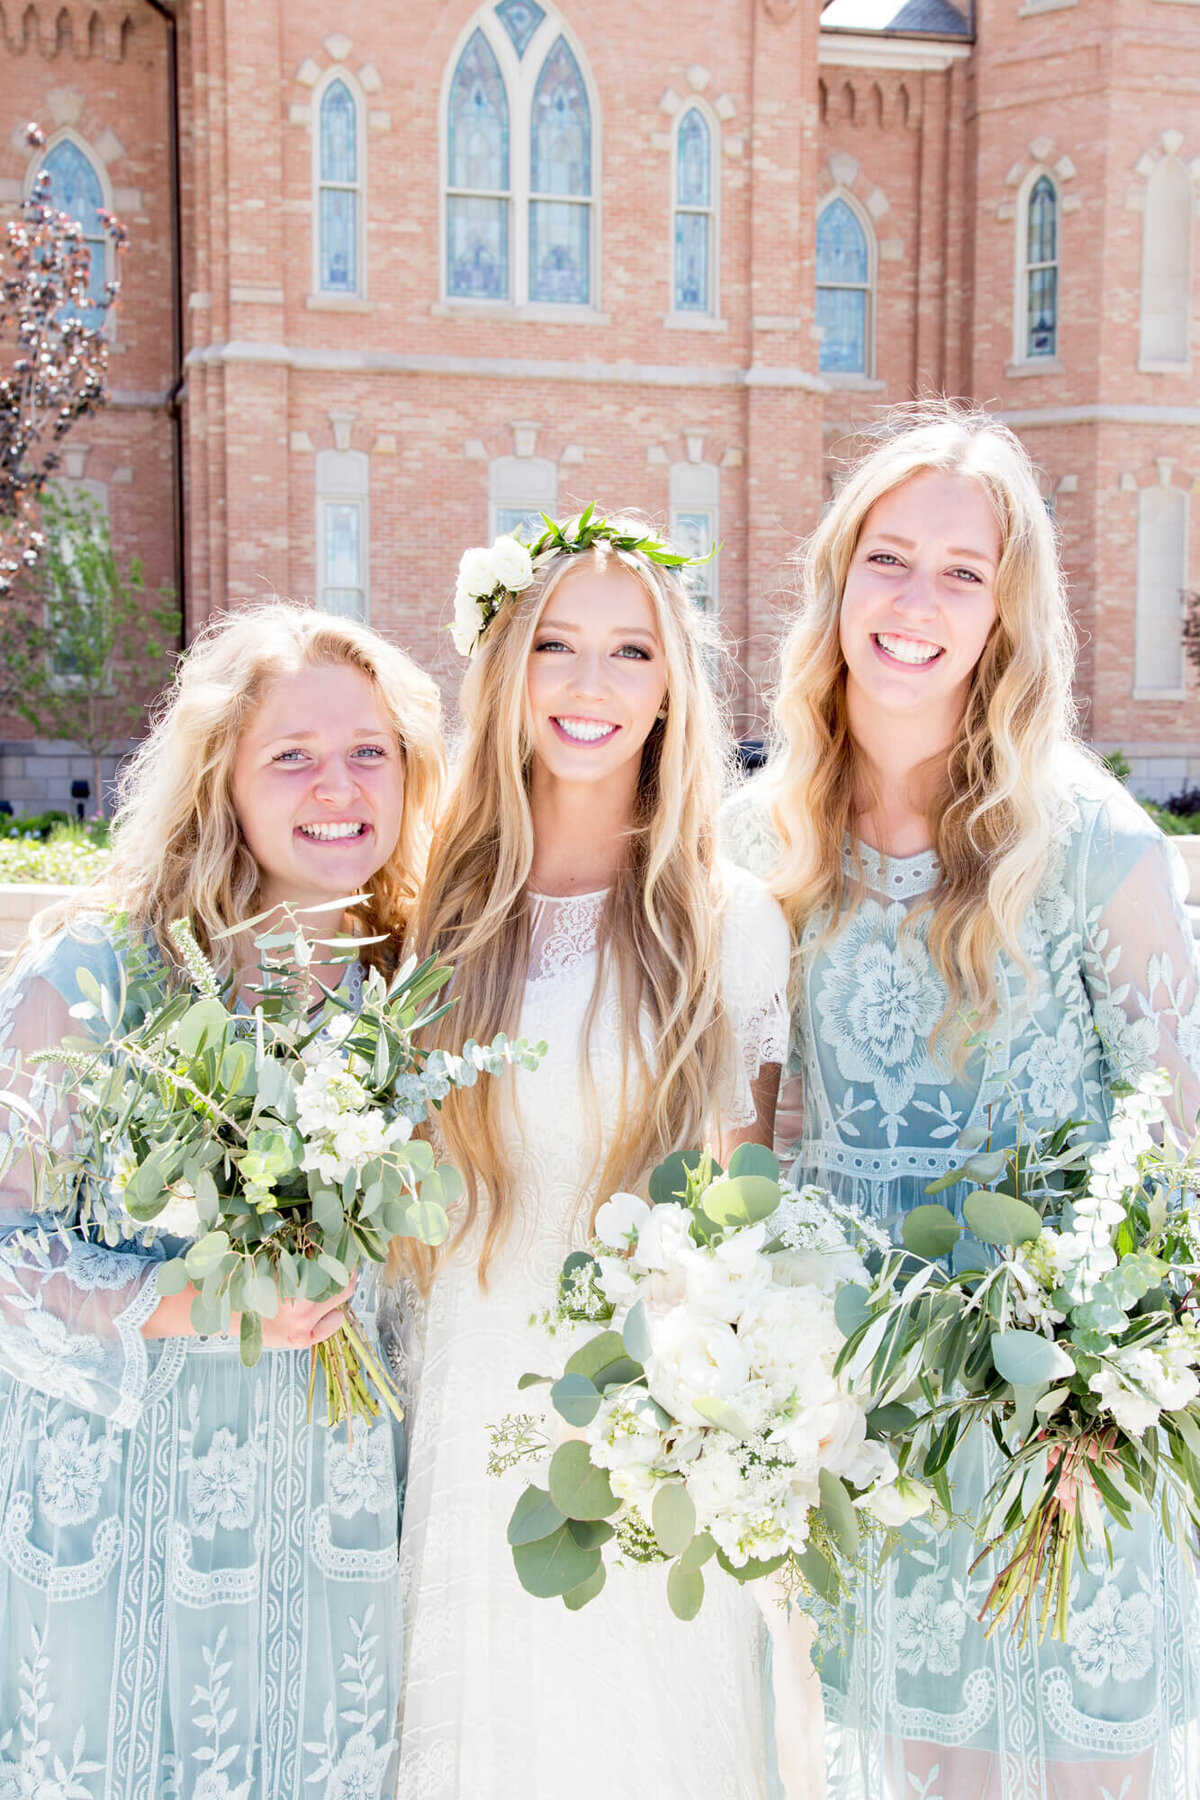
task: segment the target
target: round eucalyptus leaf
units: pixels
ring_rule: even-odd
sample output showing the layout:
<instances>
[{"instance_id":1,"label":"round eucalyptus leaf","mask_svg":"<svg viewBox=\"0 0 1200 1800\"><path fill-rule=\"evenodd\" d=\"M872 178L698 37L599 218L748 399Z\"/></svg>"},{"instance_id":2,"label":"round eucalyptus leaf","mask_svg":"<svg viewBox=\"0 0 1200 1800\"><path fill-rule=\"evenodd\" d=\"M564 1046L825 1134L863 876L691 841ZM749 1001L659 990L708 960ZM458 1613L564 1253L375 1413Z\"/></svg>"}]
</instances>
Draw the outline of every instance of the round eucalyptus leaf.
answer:
<instances>
[{"instance_id":1,"label":"round eucalyptus leaf","mask_svg":"<svg viewBox=\"0 0 1200 1800\"><path fill-rule=\"evenodd\" d=\"M716 1552L716 1560L722 1569L741 1583L752 1581L773 1574L787 1559L785 1553L770 1559L748 1559L745 1563L736 1565L729 1560L723 1551L718 1548Z\"/></svg>"},{"instance_id":2,"label":"round eucalyptus leaf","mask_svg":"<svg viewBox=\"0 0 1200 1800\"><path fill-rule=\"evenodd\" d=\"M606 1472L591 1465L588 1444L580 1440L569 1440L556 1450L549 1466L549 1493L554 1503L568 1519L592 1520L606 1517L617 1511L620 1503L613 1493Z\"/></svg>"},{"instance_id":3,"label":"round eucalyptus leaf","mask_svg":"<svg viewBox=\"0 0 1200 1800\"><path fill-rule=\"evenodd\" d=\"M1042 1220L1035 1208L1011 1196L979 1190L968 1195L962 1208L969 1229L984 1243L1003 1246L1016 1246L1035 1239L1042 1229Z\"/></svg>"},{"instance_id":4,"label":"round eucalyptus leaf","mask_svg":"<svg viewBox=\"0 0 1200 1800\"><path fill-rule=\"evenodd\" d=\"M835 1321L844 1335L848 1340L870 1317L869 1295L866 1289L855 1283L846 1283L837 1290L834 1302Z\"/></svg>"},{"instance_id":5,"label":"round eucalyptus leaf","mask_svg":"<svg viewBox=\"0 0 1200 1800\"><path fill-rule=\"evenodd\" d=\"M254 1311L246 1310L241 1313L240 1334L240 1353L242 1365L252 1367L256 1365L261 1355L263 1344L262 1318Z\"/></svg>"},{"instance_id":6,"label":"round eucalyptus leaf","mask_svg":"<svg viewBox=\"0 0 1200 1800\"><path fill-rule=\"evenodd\" d=\"M1016 1387L1035 1387L1074 1376L1075 1366L1070 1356L1053 1341L1032 1330L1012 1329L993 1334L990 1340L993 1364L1001 1377Z\"/></svg>"},{"instance_id":7,"label":"round eucalyptus leaf","mask_svg":"<svg viewBox=\"0 0 1200 1800\"><path fill-rule=\"evenodd\" d=\"M737 1146L730 1157L727 1174L735 1178L750 1175L762 1177L778 1184L780 1177L780 1160L764 1146L754 1143L744 1143Z\"/></svg>"},{"instance_id":8,"label":"round eucalyptus leaf","mask_svg":"<svg viewBox=\"0 0 1200 1800\"><path fill-rule=\"evenodd\" d=\"M565 1523L564 1516L553 1503L547 1491L534 1484L525 1489L515 1506L507 1527L507 1541L512 1546L535 1542L555 1531Z\"/></svg>"},{"instance_id":9,"label":"round eucalyptus leaf","mask_svg":"<svg viewBox=\"0 0 1200 1800\"><path fill-rule=\"evenodd\" d=\"M688 1172L699 1166L700 1156L698 1152L675 1152L658 1165L650 1177L648 1187L649 1198L653 1204L683 1203Z\"/></svg>"},{"instance_id":10,"label":"round eucalyptus leaf","mask_svg":"<svg viewBox=\"0 0 1200 1800\"><path fill-rule=\"evenodd\" d=\"M167 1297L178 1294L188 1285L189 1278L185 1261L182 1257L170 1259L159 1264L157 1274L157 1290L160 1297Z\"/></svg>"},{"instance_id":11,"label":"round eucalyptus leaf","mask_svg":"<svg viewBox=\"0 0 1200 1800\"><path fill-rule=\"evenodd\" d=\"M709 1532L704 1531L696 1534L681 1554L679 1559L681 1566L687 1569L698 1569L716 1553L716 1544Z\"/></svg>"},{"instance_id":12,"label":"round eucalyptus leaf","mask_svg":"<svg viewBox=\"0 0 1200 1800\"><path fill-rule=\"evenodd\" d=\"M513 1547L513 1559L518 1578L526 1591L539 1598L561 1597L594 1576L601 1559L600 1550L581 1550L564 1523L548 1535L529 1543Z\"/></svg>"},{"instance_id":13,"label":"round eucalyptus leaf","mask_svg":"<svg viewBox=\"0 0 1200 1800\"><path fill-rule=\"evenodd\" d=\"M768 1217L779 1206L780 1194L778 1181L754 1174L716 1181L703 1195L701 1204L707 1217L720 1226L744 1226Z\"/></svg>"},{"instance_id":14,"label":"round eucalyptus leaf","mask_svg":"<svg viewBox=\"0 0 1200 1800\"><path fill-rule=\"evenodd\" d=\"M443 1206L436 1201L423 1199L406 1208L404 1228L401 1235L415 1238L424 1243L435 1246L443 1242L448 1234L448 1219ZM422 1183L422 1191L424 1195L426 1183Z\"/></svg>"},{"instance_id":15,"label":"round eucalyptus leaf","mask_svg":"<svg viewBox=\"0 0 1200 1800\"><path fill-rule=\"evenodd\" d=\"M582 1374L593 1382L600 1371L618 1361L626 1358L626 1349L621 1333L606 1329L587 1341L566 1362L566 1372Z\"/></svg>"},{"instance_id":16,"label":"round eucalyptus leaf","mask_svg":"<svg viewBox=\"0 0 1200 1800\"><path fill-rule=\"evenodd\" d=\"M988 1183L998 1180L1004 1173L1008 1161L1004 1151L974 1153L965 1160L964 1167L969 1178L980 1183Z\"/></svg>"},{"instance_id":17,"label":"round eucalyptus leaf","mask_svg":"<svg viewBox=\"0 0 1200 1800\"><path fill-rule=\"evenodd\" d=\"M962 1234L962 1227L948 1208L935 1204L926 1204L916 1208L905 1216L900 1233L905 1247L916 1255L932 1261L949 1254Z\"/></svg>"},{"instance_id":18,"label":"round eucalyptus leaf","mask_svg":"<svg viewBox=\"0 0 1200 1800\"><path fill-rule=\"evenodd\" d=\"M568 1610L577 1611L598 1595L604 1587L606 1579L606 1568L602 1560L599 1561L594 1573L562 1596L564 1604Z\"/></svg>"},{"instance_id":19,"label":"round eucalyptus leaf","mask_svg":"<svg viewBox=\"0 0 1200 1800\"><path fill-rule=\"evenodd\" d=\"M700 1610L704 1596L704 1578L699 1570L685 1568L676 1562L669 1571L667 1586L669 1604L675 1616L685 1622L694 1619Z\"/></svg>"},{"instance_id":20,"label":"round eucalyptus leaf","mask_svg":"<svg viewBox=\"0 0 1200 1800\"><path fill-rule=\"evenodd\" d=\"M230 1020L230 1015L218 1000L206 999L194 1003L176 1026L173 1033L176 1045L185 1057L194 1058L207 1048L219 1041Z\"/></svg>"},{"instance_id":21,"label":"round eucalyptus leaf","mask_svg":"<svg viewBox=\"0 0 1200 1800\"><path fill-rule=\"evenodd\" d=\"M695 1534L696 1524L696 1513L693 1501L682 1483L671 1482L660 1485L653 1501L652 1520L654 1535L661 1550L669 1557L679 1557L687 1548Z\"/></svg>"},{"instance_id":22,"label":"round eucalyptus leaf","mask_svg":"<svg viewBox=\"0 0 1200 1800\"><path fill-rule=\"evenodd\" d=\"M550 1390L550 1398L560 1416L573 1426L583 1426L589 1423L599 1408L601 1396L591 1379L577 1373L566 1373L553 1384Z\"/></svg>"},{"instance_id":23,"label":"round eucalyptus leaf","mask_svg":"<svg viewBox=\"0 0 1200 1800\"><path fill-rule=\"evenodd\" d=\"M599 1548L611 1540L615 1535L613 1526L606 1520L587 1521L573 1519L568 1521L568 1528L576 1543L583 1549L587 1550Z\"/></svg>"}]
</instances>

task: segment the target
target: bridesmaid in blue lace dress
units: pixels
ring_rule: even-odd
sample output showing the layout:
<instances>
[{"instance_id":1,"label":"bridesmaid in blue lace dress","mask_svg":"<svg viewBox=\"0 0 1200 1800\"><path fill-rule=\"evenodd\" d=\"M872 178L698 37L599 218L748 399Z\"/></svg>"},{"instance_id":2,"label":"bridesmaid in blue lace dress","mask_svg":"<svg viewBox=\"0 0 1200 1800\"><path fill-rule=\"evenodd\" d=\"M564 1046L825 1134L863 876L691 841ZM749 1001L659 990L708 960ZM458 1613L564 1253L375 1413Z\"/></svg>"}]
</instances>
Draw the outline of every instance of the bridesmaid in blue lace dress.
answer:
<instances>
[{"instance_id":1,"label":"bridesmaid in blue lace dress","mask_svg":"<svg viewBox=\"0 0 1200 1800\"><path fill-rule=\"evenodd\" d=\"M1012 1143L1018 1120L1087 1119L1103 1135L1115 1077L1161 1066L1177 1079L1189 1133L1200 1101L1200 982L1176 855L1145 813L1072 739L1070 626L1049 520L1019 442L987 417L944 409L901 423L848 479L808 547L802 604L785 646L776 708L777 750L768 777L732 802L727 833L732 854L772 879L796 934L794 1054L804 1120L796 1173L854 1199L895 1232L932 1180L957 1164L960 1132L979 1126ZM991 1558L971 1573L978 1547L969 1528L910 1522L903 1552L868 1568L821 1650L830 1800L1192 1800L1200 1792L1195 1567L1189 1550L1167 1540L1157 1519L1143 1516L1131 1532L1113 1531L1114 1562L1096 1550L1073 1588L1068 1641L1019 1644L1004 1625L987 1639L977 1617L995 1571ZM995 1468L992 1446L975 1433L954 1466L956 1512L971 1516Z\"/></svg>"},{"instance_id":2,"label":"bridesmaid in blue lace dress","mask_svg":"<svg viewBox=\"0 0 1200 1800\"><path fill-rule=\"evenodd\" d=\"M340 1303L287 1303L263 1331L267 1347L255 1369L242 1367L235 1337L197 1338L188 1319L191 1294L158 1298L155 1271L181 1241L153 1232L113 1244L52 1238L45 1254L30 1235L31 1170L20 1113L0 1105L0 1382L0 1797L4 1800L291 1800L315 1794L371 1800L393 1792L401 1645L397 1545L402 1439L387 1418L353 1437L306 1418L310 1347L338 1328ZM121 953L116 912L160 950L166 922L189 913L207 946L225 926L281 903L316 904L368 889L367 928L402 938L443 777L436 688L405 656L363 626L275 603L244 612L207 632L184 662L169 707L134 761L117 821L110 877L57 916L43 914L0 991L0 1061L5 1089L37 1105L55 1142L69 1141L73 1124L42 1076L19 1059L81 1029L70 1014L83 968L115 991ZM219 944L250 1001L260 974L245 938ZM365 1279L355 1305L373 1331L374 1295ZM343 978L361 992L360 963Z\"/></svg>"}]
</instances>

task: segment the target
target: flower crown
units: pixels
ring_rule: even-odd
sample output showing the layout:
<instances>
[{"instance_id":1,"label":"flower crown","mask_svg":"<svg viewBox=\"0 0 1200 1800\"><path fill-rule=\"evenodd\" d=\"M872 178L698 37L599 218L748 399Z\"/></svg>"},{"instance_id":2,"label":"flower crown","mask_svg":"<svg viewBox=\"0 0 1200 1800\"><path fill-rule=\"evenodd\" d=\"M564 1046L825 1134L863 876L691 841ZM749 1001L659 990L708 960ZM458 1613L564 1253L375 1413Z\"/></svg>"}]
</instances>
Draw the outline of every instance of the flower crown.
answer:
<instances>
[{"instance_id":1,"label":"flower crown","mask_svg":"<svg viewBox=\"0 0 1200 1800\"><path fill-rule=\"evenodd\" d=\"M452 633L458 653L469 658L478 647L496 614L530 585L537 567L553 553L582 554L603 540L619 553L641 555L657 565L672 568L699 567L713 558L717 546L701 557L687 557L654 537L624 532L617 523L595 515L594 503L588 505L575 524L563 526L541 513L545 529L529 548L513 536L501 535L490 546L467 549L461 557L456 585Z\"/></svg>"}]
</instances>

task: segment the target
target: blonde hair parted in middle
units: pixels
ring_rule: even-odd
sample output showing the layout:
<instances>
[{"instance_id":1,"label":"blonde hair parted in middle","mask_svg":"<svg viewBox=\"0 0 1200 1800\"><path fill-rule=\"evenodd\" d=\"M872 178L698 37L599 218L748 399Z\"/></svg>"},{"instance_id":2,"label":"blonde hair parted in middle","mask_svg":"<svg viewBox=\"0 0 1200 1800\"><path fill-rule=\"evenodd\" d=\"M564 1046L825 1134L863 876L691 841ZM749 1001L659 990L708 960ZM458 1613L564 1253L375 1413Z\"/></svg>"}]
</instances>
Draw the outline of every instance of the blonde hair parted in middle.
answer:
<instances>
[{"instance_id":1,"label":"blonde hair parted in middle","mask_svg":"<svg viewBox=\"0 0 1200 1800\"><path fill-rule=\"evenodd\" d=\"M706 625L679 574L638 554L613 551L603 540L583 555L559 551L541 559L531 586L500 609L472 661L460 696L466 729L446 808L435 836L415 934L422 951L443 953L454 965L454 1008L442 1027L446 1043L470 1035L482 1041L517 1028L531 955L527 889L534 849L530 792L533 740L527 697L527 667L537 625L550 594L576 568L618 565L635 574L652 600L666 667L666 708L645 742L624 859L599 921L597 980L584 1030L589 1036L607 968L615 969L627 1066L616 1131L596 1155L597 1195L638 1184L657 1161L680 1145L698 1142L729 1076L732 1040L720 995L720 938L723 891L717 863L716 826L729 736L705 666ZM466 1207L453 1247L471 1230L486 1192L488 1215L480 1259L480 1281L509 1230L517 1200L503 1140L501 1083L489 1082L452 1094L442 1107L441 1127L451 1159L466 1171ZM437 1257L406 1243L404 1254L425 1280ZM645 524L620 517L609 522L640 537ZM656 1049L652 1067L642 1041L643 1020Z\"/></svg>"},{"instance_id":2,"label":"blonde hair parted in middle","mask_svg":"<svg viewBox=\"0 0 1200 1800\"><path fill-rule=\"evenodd\" d=\"M917 474L934 471L966 477L982 487L1000 524L1001 552L994 590L998 616L973 675L962 718L928 814L942 879L932 898L928 946L951 997L935 1037L964 1003L986 1020L996 1011L995 962L1001 949L1022 965L1021 928L1047 865L1065 747L1073 741L1074 640L1052 526L1028 454L1013 433L985 413L943 402L898 411L884 424L879 445L853 469L805 548L800 608L784 642L773 712L774 747L765 788L782 847L772 884L797 938L818 913L836 922L857 896L843 866L843 843L856 841L856 813L870 784L851 734L846 705L846 668L839 637L841 599L864 522L877 501Z\"/></svg>"}]
</instances>

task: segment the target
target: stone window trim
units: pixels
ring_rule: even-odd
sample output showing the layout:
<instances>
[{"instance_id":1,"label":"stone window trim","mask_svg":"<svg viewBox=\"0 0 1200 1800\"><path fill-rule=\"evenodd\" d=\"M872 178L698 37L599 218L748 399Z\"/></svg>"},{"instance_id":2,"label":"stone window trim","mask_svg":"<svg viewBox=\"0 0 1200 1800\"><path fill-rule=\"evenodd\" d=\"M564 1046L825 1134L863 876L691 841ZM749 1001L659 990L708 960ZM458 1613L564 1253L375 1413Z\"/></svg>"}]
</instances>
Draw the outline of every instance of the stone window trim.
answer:
<instances>
[{"instance_id":1,"label":"stone window trim","mask_svg":"<svg viewBox=\"0 0 1200 1800\"><path fill-rule=\"evenodd\" d=\"M340 61L325 69L314 84L310 109L312 156L312 265L311 290L305 305L312 310L357 310L369 304L367 278L367 98L357 77ZM355 285L346 292L322 288L322 189L328 185L354 194L356 201L355 240ZM322 106L331 88L340 84L350 96L355 108L355 180L350 183L327 183L322 180Z\"/></svg>"},{"instance_id":2,"label":"stone window trim","mask_svg":"<svg viewBox=\"0 0 1200 1800\"><path fill-rule=\"evenodd\" d=\"M1062 353L1061 306L1063 253L1062 236L1064 210L1060 183L1056 171L1039 160L1023 177L1015 204L1013 349L1012 360L1005 370L1007 378L1044 373L1061 373L1066 368ZM1047 267L1054 272L1053 349L1047 353L1031 353L1028 346L1031 276ZM1049 184L1053 196L1054 254L1052 260L1030 263L1030 213L1033 196L1043 180Z\"/></svg>"},{"instance_id":3,"label":"stone window trim","mask_svg":"<svg viewBox=\"0 0 1200 1800\"><path fill-rule=\"evenodd\" d=\"M851 187L838 184L822 195L818 203L816 222L818 226L823 215L836 203L842 202L849 208L864 235L866 252L866 280L861 283L848 284L865 293L865 313L862 368L855 370L820 369L821 379L834 385L858 389L868 382L874 383L876 375L876 329L879 246L872 210L860 200ZM817 280L817 288L837 285Z\"/></svg>"},{"instance_id":4,"label":"stone window trim","mask_svg":"<svg viewBox=\"0 0 1200 1800\"><path fill-rule=\"evenodd\" d=\"M703 554L720 540L720 469L718 464L689 460L669 466L669 530L671 541L690 555ZM684 571L684 577L706 614L714 619L719 613L719 556L696 571Z\"/></svg>"},{"instance_id":5,"label":"stone window trim","mask_svg":"<svg viewBox=\"0 0 1200 1800\"><path fill-rule=\"evenodd\" d=\"M329 449L315 455L315 604L338 615L354 617L370 623L370 458L364 451ZM353 509L357 556L355 568L335 571L331 563L335 548L334 533L339 523L335 508ZM344 578L336 580L330 578L335 574Z\"/></svg>"},{"instance_id":6,"label":"stone window trim","mask_svg":"<svg viewBox=\"0 0 1200 1800\"><path fill-rule=\"evenodd\" d=\"M609 324L610 318L601 305L602 253L602 117L600 96L586 51L568 20L548 5L520 55L503 23L496 17L494 4L487 4L468 17L445 63L439 100L439 214L438 297L430 309L434 317L489 317L533 323ZM477 30L482 34L499 67L509 110L509 163L507 256L508 298L451 295L449 282L450 98L459 64ZM530 298L529 262L533 101L544 66L560 37L566 43L583 83L590 115L590 193L585 197L569 196L570 203L587 205L589 218L588 300L585 304Z\"/></svg>"},{"instance_id":7,"label":"stone window trim","mask_svg":"<svg viewBox=\"0 0 1200 1800\"><path fill-rule=\"evenodd\" d=\"M488 544L501 534L517 534L522 515L529 527L519 533L528 543L543 530L539 514L544 513L556 517L558 498L558 466L552 459L532 454L511 454L491 459L488 471Z\"/></svg>"},{"instance_id":8,"label":"stone window trim","mask_svg":"<svg viewBox=\"0 0 1200 1800\"><path fill-rule=\"evenodd\" d=\"M102 209L115 213L113 188L104 159L94 145L76 129L68 125L56 130L29 161L24 182L24 193L28 196L39 172L46 166L54 151L64 143L70 143L85 159L99 184ZM103 285L117 279L116 254L111 239L105 234L103 245L104 262ZM101 332L114 348L121 348L117 340L117 308L111 308L105 316ZM52 187L50 201L58 209ZM85 237L95 237L85 231Z\"/></svg>"},{"instance_id":9,"label":"stone window trim","mask_svg":"<svg viewBox=\"0 0 1200 1800\"><path fill-rule=\"evenodd\" d=\"M675 329L725 330L729 325L720 312L721 177L723 158L721 123L717 114L700 94L694 92L679 108L671 129L670 184L670 257L671 273L669 309L663 320L665 326ZM707 243L708 271L706 304L703 309L682 309L677 307L679 246L677 233L681 214L702 216L708 220ZM707 204L700 206L683 203L680 197L679 141L684 122L693 114L698 114L706 126L709 136L709 196Z\"/></svg>"}]
</instances>

